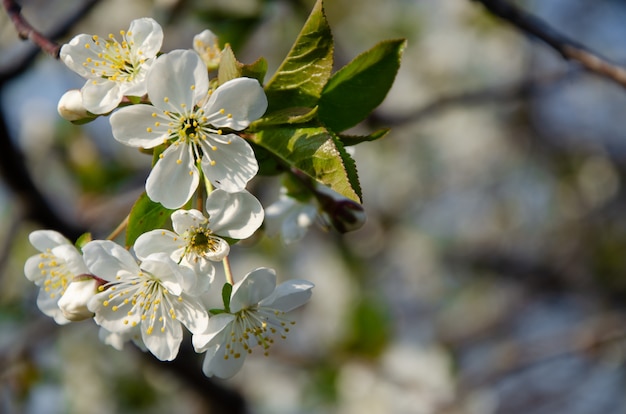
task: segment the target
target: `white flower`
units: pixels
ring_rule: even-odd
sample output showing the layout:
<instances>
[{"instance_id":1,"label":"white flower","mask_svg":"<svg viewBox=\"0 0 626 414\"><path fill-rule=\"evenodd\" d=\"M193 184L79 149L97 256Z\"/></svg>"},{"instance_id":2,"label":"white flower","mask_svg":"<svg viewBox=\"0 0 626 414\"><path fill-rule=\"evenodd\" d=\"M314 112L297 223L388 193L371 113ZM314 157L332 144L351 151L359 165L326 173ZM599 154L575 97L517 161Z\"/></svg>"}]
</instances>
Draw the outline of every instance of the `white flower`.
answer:
<instances>
[{"instance_id":1,"label":"white flower","mask_svg":"<svg viewBox=\"0 0 626 414\"><path fill-rule=\"evenodd\" d=\"M282 193L278 200L266 208L265 213L265 227L266 233L270 236L280 235L285 244L290 244L300 240L306 233L309 227L314 223L318 213L318 209L316 205L310 202L302 202Z\"/></svg>"},{"instance_id":2,"label":"white flower","mask_svg":"<svg viewBox=\"0 0 626 414\"><path fill-rule=\"evenodd\" d=\"M228 193L219 189L214 191L207 197L206 207L209 218L205 217L200 211L194 209L188 210L177 210L171 216L174 231L156 229L143 234L136 240L134 248L138 258L142 259L154 253L165 252L176 262L193 268L197 275L205 279L200 281L200 286L205 286L204 282L210 282L213 278L215 270L210 261L220 261L229 254L229 245L225 240L215 235L237 239L244 239L250 236L259 228L263 221L263 209L259 201L247 191L235 193ZM198 290L206 290L199 286Z\"/></svg>"},{"instance_id":3,"label":"white flower","mask_svg":"<svg viewBox=\"0 0 626 414\"><path fill-rule=\"evenodd\" d=\"M151 18L141 18L131 22L128 32L120 31L122 38L120 43L112 33L105 40L95 35L81 34L76 36L67 44L63 45L60 52L60 58L68 67L88 80L81 90L83 103L86 109L95 114L103 114L111 111L118 106L124 96L142 96L147 92L145 83L147 71L160 49L163 41L163 33L159 24Z\"/></svg>"},{"instance_id":4,"label":"white flower","mask_svg":"<svg viewBox=\"0 0 626 414\"><path fill-rule=\"evenodd\" d=\"M71 321L81 321L93 317L93 313L88 309L87 304L92 297L97 293L98 281L89 275L83 275L74 277L59 301L58 305L64 316Z\"/></svg>"},{"instance_id":5,"label":"white flower","mask_svg":"<svg viewBox=\"0 0 626 414\"><path fill-rule=\"evenodd\" d=\"M312 294L311 290L314 286L311 282L300 280L287 281L276 287L276 275L272 269L260 268L248 274L239 282L234 285L226 311L211 317L206 332L193 335L193 344L196 352L206 352L202 371L209 377L214 375L221 378L228 378L236 374L243 364L246 354L252 353L253 347L260 346L266 355L274 340L271 335L277 334L284 339L294 322L285 317L286 313L306 303Z\"/></svg>"},{"instance_id":6,"label":"white flower","mask_svg":"<svg viewBox=\"0 0 626 414\"><path fill-rule=\"evenodd\" d=\"M220 61L222 52L218 42L218 37L208 29L194 36L193 41L193 48L199 55L209 70L214 70L218 68Z\"/></svg>"},{"instance_id":7,"label":"white flower","mask_svg":"<svg viewBox=\"0 0 626 414\"><path fill-rule=\"evenodd\" d=\"M29 235L29 239L32 245L41 252L27 259L24 268L25 276L41 288L37 300L38 307L46 315L54 318L57 323L64 324L71 322L64 315L58 305L59 300L65 292L71 281L78 275L89 273L81 255L71 242L59 233L51 230L36 230Z\"/></svg>"},{"instance_id":8,"label":"white flower","mask_svg":"<svg viewBox=\"0 0 626 414\"><path fill-rule=\"evenodd\" d=\"M110 120L114 137L124 144L135 147L152 148L164 143L170 144L153 168L146 182L146 191L151 200L162 203L166 208L179 208L189 200L199 184L199 173L195 162L200 162L203 173L214 186L229 192L243 191L248 181L258 172L258 164L251 146L243 139L234 134L222 134L224 128L241 131L266 111L267 99L258 81L250 78L237 78L224 83L209 95L208 70L196 52L177 50L158 57L148 76L148 93L153 105L134 105L120 109L111 116Z\"/></svg>"},{"instance_id":9,"label":"white flower","mask_svg":"<svg viewBox=\"0 0 626 414\"><path fill-rule=\"evenodd\" d=\"M100 292L91 299L87 307L95 314L94 321L110 332L131 336L138 326L141 330L141 338L147 349L161 360L171 360L176 357L183 335L181 322L192 332L201 332L207 327L208 317L206 311L199 301L184 291L194 284L194 276L190 269L178 266L165 254L150 255L139 266L128 251L111 241L92 241L83 248L85 262L92 273L105 280L106 284L98 288Z\"/></svg>"}]
</instances>

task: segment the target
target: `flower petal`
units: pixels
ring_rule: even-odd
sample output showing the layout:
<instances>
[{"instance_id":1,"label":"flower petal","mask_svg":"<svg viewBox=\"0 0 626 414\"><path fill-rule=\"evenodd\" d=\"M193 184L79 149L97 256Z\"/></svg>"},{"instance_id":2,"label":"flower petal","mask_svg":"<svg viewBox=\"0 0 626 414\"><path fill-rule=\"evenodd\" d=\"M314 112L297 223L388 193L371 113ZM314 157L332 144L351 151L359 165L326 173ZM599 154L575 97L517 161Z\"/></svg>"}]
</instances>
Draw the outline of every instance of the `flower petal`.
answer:
<instances>
[{"instance_id":1,"label":"flower petal","mask_svg":"<svg viewBox=\"0 0 626 414\"><path fill-rule=\"evenodd\" d=\"M132 274L137 274L141 271L135 260L129 252L114 242L106 240L97 240L87 243L83 248L83 255L86 265L93 274L107 281L115 281L119 271L124 270Z\"/></svg>"},{"instance_id":2,"label":"flower petal","mask_svg":"<svg viewBox=\"0 0 626 414\"><path fill-rule=\"evenodd\" d=\"M165 116L161 111L152 106L148 105L140 104L122 108L112 114L110 118L110 124L112 129L112 133L115 139L123 144L134 147L152 148L163 143L169 138L168 125L170 118Z\"/></svg>"},{"instance_id":3,"label":"flower petal","mask_svg":"<svg viewBox=\"0 0 626 414\"><path fill-rule=\"evenodd\" d=\"M95 114L104 114L110 112L118 106L124 96L124 92L119 83L102 78L98 78L87 81L81 90L83 103L84 107L89 111Z\"/></svg>"},{"instance_id":4,"label":"flower petal","mask_svg":"<svg viewBox=\"0 0 626 414\"><path fill-rule=\"evenodd\" d=\"M239 131L245 129L253 121L261 117L265 112L267 108L267 99L262 87L256 79L242 77L230 80L219 86L211 95L204 108L208 118L208 122L214 126L220 128L230 128Z\"/></svg>"},{"instance_id":5,"label":"flower petal","mask_svg":"<svg viewBox=\"0 0 626 414\"><path fill-rule=\"evenodd\" d=\"M135 328L141 321L139 312L135 312L130 314L117 308L122 304L123 299L113 296L109 288L104 291L93 296L88 302L87 307L90 311L95 313L94 319L96 323L110 332L123 333Z\"/></svg>"},{"instance_id":6,"label":"flower petal","mask_svg":"<svg viewBox=\"0 0 626 414\"><path fill-rule=\"evenodd\" d=\"M202 333L194 333L192 337L192 341L195 351L199 353L207 350L212 345L223 340L222 336L226 332L230 330L229 328L236 318L233 314L223 313L210 317L206 330Z\"/></svg>"},{"instance_id":7,"label":"flower petal","mask_svg":"<svg viewBox=\"0 0 626 414\"><path fill-rule=\"evenodd\" d=\"M194 105L206 96L208 91L208 74L206 66L196 52L189 50L174 50L157 58L152 67L147 77L148 94L154 106L161 109L178 113L192 110Z\"/></svg>"},{"instance_id":8,"label":"flower petal","mask_svg":"<svg viewBox=\"0 0 626 414\"><path fill-rule=\"evenodd\" d=\"M43 289L40 289L37 299L37 305L41 312L48 316L53 318L57 324L62 325L66 324L70 322L63 314L61 310L58 306L58 301L61 296L55 295L51 295Z\"/></svg>"},{"instance_id":9,"label":"flower petal","mask_svg":"<svg viewBox=\"0 0 626 414\"><path fill-rule=\"evenodd\" d=\"M263 224L264 214L263 208L258 199L248 192L244 191L231 193L218 189L212 192L207 198L206 203L206 207L210 222L210 227L213 232L222 236L238 239L244 239L250 236Z\"/></svg>"},{"instance_id":10,"label":"flower petal","mask_svg":"<svg viewBox=\"0 0 626 414\"><path fill-rule=\"evenodd\" d=\"M30 233L29 238L30 243L39 251L44 252L49 249L50 250L59 245L72 245L72 243L60 233L52 230L37 230Z\"/></svg>"},{"instance_id":11,"label":"flower petal","mask_svg":"<svg viewBox=\"0 0 626 414\"><path fill-rule=\"evenodd\" d=\"M174 230L178 235L182 235L186 232L203 227L208 223L208 219L198 210L194 209L188 210L178 210L172 213L171 217L172 225Z\"/></svg>"},{"instance_id":12,"label":"flower petal","mask_svg":"<svg viewBox=\"0 0 626 414\"><path fill-rule=\"evenodd\" d=\"M156 229L140 235L135 242L134 249L136 255L141 260L154 253L163 252L168 254L173 260L177 261L179 260L185 246L184 241L176 234L168 230Z\"/></svg>"},{"instance_id":13,"label":"flower petal","mask_svg":"<svg viewBox=\"0 0 626 414\"><path fill-rule=\"evenodd\" d=\"M195 276L191 270L185 267L178 266L169 256L167 253L155 253L143 260L140 267L144 270L158 278L160 284L168 290L172 294L177 296L181 294L185 288L195 285Z\"/></svg>"},{"instance_id":14,"label":"flower petal","mask_svg":"<svg viewBox=\"0 0 626 414\"><path fill-rule=\"evenodd\" d=\"M62 46L59 55L60 58L66 66L84 78L96 78L100 75L91 72L83 63L90 59L95 60L99 60L98 54L102 48L95 47L92 36L87 34L79 34L70 40L70 42ZM89 48L85 46L89 44Z\"/></svg>"},{"instance_id":15,"label":"flower petal","mask_svg":"<svg viewBox=\"0 0 626 414\"><path fill-rule=\"evenodd\" d=\"M228 192L238 192L244 190L248 182L255 176L258 171L258 164L252 147L243 139L233 134L222 136L211 134L210 140L214 147L205 141L201 142L204 155L202 159L201 168L210 182L214 184L216 188L222 189Z\"/></svg>"},{"instance_id":16,"label":"flower petal","mask_svg":"<svg viewBox=\"0 0 626 414\"><path fill-rule=\"evenodd\" d=\"M312 294L311 291L315 284L305 280L291 280L281 284L267 297L258 304L263 307L268 307L279 310L284 312L288 312L306 303L310 298Z\"/></svg>"},{"instance_id":17,"label":"flower petal","mask_svg":"<svg viewBox=\"0 0 626 414\"><path fill-rule=\"evenodd\" d=\"M242 309L256 304L271 294L276 286L276 275L273 269L265 268L259 268L247 274L241 281L234 285L231 297L230 309L232 313L237 313Z\"/></svg>"},{"instance_id":18,"label":"flower petal","mask_svg":"<svg viewBox=\"0 0 626 414\"><path fill-rule=\"evenodd\" d=\"M199 184L199 173L195 165L194 159L189 147L185 145L172 145L162 153L162 157L156 164L148 177L146 184L146 191L149 198L156 202L160 202L164 207L172 209L178 208L182 206L189 200Z\"/></svg>"},{"instance_id":19,"label":"flower petal","mask_svg":"<svg viewBox=\"0 0 626 414\"><path fill-rule=\"evenodd\" d=\"M181 301L174 301L173 304L176 315L176 319L183 323L188 328L191 333L200 333L206 331L209 323L209 316L201 302L195 298L184 294L181 297Z\"/></svg>"},{"instance_id":20,"label":"flower petal","mask_svg":"<svg viewBox=\"0 0 626 414\"><path fill-rule=\"evenodd\" d=\"M244 363L247 353L245 352L241 353L239 357L235 358L231 355L226 354L229 350L224 343L219 343L218 345L207 351L202 369L204 374L208 377L215 376L219 378L226 379L230 378L236 374L240 370Z\"/></svg>"},{"instance_id":21,"label":"flower petal","mask_svg":"<svg viewBox=\"0 0 626 414\"><path fill-rule=\"evenodd\" d=\"M180 323L176 321L172 321L171 323L166 324L163 330L159 329L153 329L150 334L146 329L142 329L142 340L149 351L157 358L162 361L170 361L176 358L183 336L182 329ZM143 322L142 327L145 325L145 321Z\"/></svg>"},{"instance_id":22,"label":"flower petal","mask_svg":"<svg viewBox=\"0 0 626 414\"><path fill-rule=\"evenodd\" d=\"M140 18L132 21L127 34L127 38L131 44L131 49L135 55L140 55L146 58L152 58L159 52L162 44L164 35L161 27L153 18Z\"/></svg>"}]
</instances>

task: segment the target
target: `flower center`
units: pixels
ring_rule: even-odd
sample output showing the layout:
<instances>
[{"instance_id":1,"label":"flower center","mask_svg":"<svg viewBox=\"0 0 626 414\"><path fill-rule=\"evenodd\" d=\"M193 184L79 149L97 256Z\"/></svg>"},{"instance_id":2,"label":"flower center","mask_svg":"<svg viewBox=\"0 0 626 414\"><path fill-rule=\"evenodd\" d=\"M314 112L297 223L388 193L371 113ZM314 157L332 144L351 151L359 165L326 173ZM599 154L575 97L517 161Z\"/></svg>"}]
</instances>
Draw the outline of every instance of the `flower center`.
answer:
<instances>
[{"instance_id":1,"label":"flower center","mask_svg":"<svg viewBox=\"0 0 626 414\"><path fill-rule=\"evenodd\" d=\"M116 276L117 281L124 279L121 283L113 282L98 288L99 291L109 290L108 300L102 301L105 307L110 307L113 312L126 312L126 317L122 320L124 324L134 327L140 322L145 329L147 334L152 334L156 325L164 333L169 322L177 319L174 307L174 298L170 297L169 292L164 288L159 280L151 275L142 272L138 275ZM183 299L179 296L176 300L180 303Z\"/></svg>"},{"instance_id":2,"label":"flower center","mask_svg":"<svg viewBox=\"0 0 626 414\"><path fill-rule=\"evenodd\" d=\"M285 339L287 334L290 330L289 326L296 324L285 316L284 312L268 308L255 306L243 309L236 313L236 318L232 326L231 339L226 344L226 351L223 359L236 358L240 358L243 352L251 354L254 347L258 345L263 348L265 357L269 355L269 348L275 343L272 335L279 334L281 339Z\"/></svg>"},{"instance_id":3,"label":"flower center","mask_svg":"<svg viewBox=\"0 0 626 414\"><path fill-rule=\"evenodd\" d=\"M127 38L133 34L129 32L119 31L123 39L121 43L116 40L113 34L109 35L108 39L103 41L99 37L94 35L91 42L84 44L87 49L93 49L97 57L87 57L83 64L94 76L116 81L125 82L132 81L137 75L145 59L141 58L142 52L138 51L132 54L132 48L135 43Z\"/></svg>"},{"instance_id":4,"label":"flower center","mask_svg":"<svg viewBox=\"0 0 626 414\"><path fill-rule=\"evenodd\" d=\"M55 256L48 251L40 254L41 260L38 265L42 275L45 279L43 285L44 291L49 294L50 298L54 298L58 295L62 295L66 290L70 280L73 278L73 274L67 268L66 263Z\"/></svg>"}]
</instances>

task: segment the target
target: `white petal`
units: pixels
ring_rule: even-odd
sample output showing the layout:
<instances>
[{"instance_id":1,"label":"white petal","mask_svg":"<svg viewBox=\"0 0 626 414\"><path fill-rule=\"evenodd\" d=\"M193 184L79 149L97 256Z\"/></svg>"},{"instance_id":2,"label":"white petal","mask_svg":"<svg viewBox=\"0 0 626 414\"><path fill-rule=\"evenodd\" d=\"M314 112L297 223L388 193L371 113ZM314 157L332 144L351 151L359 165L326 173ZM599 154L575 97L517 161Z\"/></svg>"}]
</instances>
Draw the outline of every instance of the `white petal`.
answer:
<instances>
[{"instance_id":1,"label":"white petal","mask_svg":"<svg viewBox=\"0 0 626 414\"><path fill-rule=\"evenodd\" d=\"M243 139L233 134L229 134L225 136L210 135L210 140L216 149L212 149L211 145L203 141L202 146L204 153L201 166L203 171L208 179L217 188L222 189L228 192L238 192L244 190L248 182L255 176L258 171L258 164L252 147Z\"/></svg>"},{"instance_id":2,"label":"white petal","mask_svg":"<svg viewBox=\"0 0 626 414\"><path fill-rule=\"evenodd\" d=\"M287 244L293 243L303 238L309 228L314 222L317 215L317 208L311 204L306 204L298 203L285 217L281 226L281 230L283 241Z\"/></svg>"},{"instance_id":3,"label":"white petal","mask_svg":"<svg viewBox=\"0 0 626 414\"><path fill-rule=\"evenodd\" d=\"M230 378L236 374L240 370L244 363L247 352L242 352L239 358L234 358L230 355L229 358L225 358L227 350L225 344L219 344L208 351L206 354L202 369L204 374L208 377L215 376L219 378L226 379Z\"/></svg>"},{"instance_id":4,"label":"white petal","mask_svg":"<svg viewBox=\"0 0 626 414\"><path fill-rule=\"evenodd\" d=\"M315 284L305 280L291 280L281 284L273 291L271 295L262 300L259 304L260 306L273 308L284 312L288 312L300 306L301 306L309 300L312 294L311 291Z\"/></svg>"},{"instance_id":5,"label":"white petal","mask_svg":"<svg viewBox=\"0 0 626 414\"><path fill-rule=\"evenodd\" d=\"M176 234L168 230L156 229L140 235L135 242L134 249L136 255L141 260L152 254L162 252L167 253L173 260L178 261L180 258L181 251L185 246L183 240Z\"/></svg>"},{"instance_id":6,"label":"white petal","mask_svg":"<svg viewBox=\"0 0 626 414\"><path fill-rule=\"evenodd\" d=\"M69 68L83 77L88 78L95 78L99 76L96 74L92 74L83 64L88 58L99 61L98 54L101 50L101 48L95 46L91 35L85 34L80 34L71 39L69 43L63 45L61 48L59 57L65 64ZM90 44L89 48L85 47L86 44Z\"/></svg>"},{"instance_id":7,"label":"white petal","mask_svg":"<svg viewBox=\"0 0 626 414\"><path fill-rule=\"evenodd\" d=\"M51 230L37 230L30 233L29 238L30 243L37 249L42 252L44 252L49 249L50 250L59 245L73 245L70 241L61 234L55 231Z\"/></svg>"},{"instance_id":8,"label":"white petal","mask_svg":"<svg viewBox=\"0 0 626 414\"><path fill-rule=\"evenodd\" d=\"M39 266L42 261L42 259L39 254L27 258L24 267L24 272L27 279L39 286L42 284L46 276L42 271L42 270Z\"/></svg>"},{"instance_id":9,"label":"white petal","mask_svg":"<svg viewBox=\"0 0 626 414\"><path fill-rule=\"evenodd\" d=\"M207 350L209 346L224 340L223 335L226 332L230 331L230 326L236 319L235 315L223 313L210 317L206 330L201 333L195 333L192 338L192 341L195 351L199 353Z\"/></svg>"},{"instance_id":10,"label":"white petal","mask_svg":"<svg viewBox=\"0 0 626 414\"><path fill-rule=\"evenodd\" d=\"M103 240L96 240L88 243L83 247L83 255L86 265L93 274L107 281L114 281L119 271L124 270L134 275L138 274L140 270L135 260L129 252L122 247L111 241Z\"/></svg>"},{"instance_id":11,"label":"white petal","mask_svg":"<svg viewBox=\"0 0 626 414\"><path fill-rule=\"evenodd\" d=\"M172 145L163 152L163 156L156 164L148 177L146 184L146 191L149 198L156 202L160 202L164 207L172 209L178 208L184 205L191 197L195 191L199 183L199 172L195 166L195 162L188 146L184 145Z\"/></svg>"},{"instance_id":12,"label":"white petal","mask_svg":"<svg viewBox=\"0 0 626 414\"><path fill-rule=\"evenodd\" d=\"M234 285L231 297L230 309L232 313L236 313L242 309L259 303L263 299L267 297L273 292L276 285L276 275L273 269L265 268L259 268L247 274L241 281Z\"/></svg>"},{"instance_id":13,"label":"white petal","mask_svg":"<svg viewBox=\"0 0 626 414\"><path fill-rule=\"evenodd\" d=\"M116 108L122 100L124 93L119 83L102 78L98 78L87 81L81 90L84 107L89 111L95 114L104 114L109 112Z\"/></svg>"},{"instance_id":14,"label":"white petal","mask_svg":"<svg viewBox=\"0 0 626 414\"><path fill-rule=\"evenodd\" d=\"M71 245L61 245L52 249L51 252L52 254L60 259L66 264L67 270L75 276L82 274L90 273L84 261L83 257L75 247Z\"/></svg>"},{"instance_id":15,"label":"white petal","mask_svg":"<svg viewBox=\"0 0 626 414\"><path fill-rule=\"evenodd\" d=\"M168 122L170 122L170 118L165 116L159 109L149 105L138 104L122 108L112 114L110 118L110 122L114 138L123 144L134 147L152 148L163 143L169 138L168 129Z\"/></svg>"},{"instance_id":16,"label":"white petal","mask_svg":"<svg viewBox=\"0 0 626 414\"><path fill-rule=\"evenodd\" d=\"M196 103L206 96L208 91L208 74L206 66L195 52L188 50L174 50L157 58L147 76L148 94L153 104L158 108L175 112L181 112L181 107L191 111Z\"/></svg>"},{"instance_id":17,"label":"white petal","mask_svg":"<svg viewBox=\"0 0 626 414\"><path fill-rule=\"evenodd\" d=\"M173 304L175 310L176 318L186 326L191 333L200 333L206 331L209 321L209 317L207 312L201 302L195 298L188 295L182 295L182 301L174 301Z\"/></svg>"},{"instance_id":18,"label":"white petal","mask_svg":"<svg viewBox=\"0 0 626 414\"><path fill-rule=\"evenodd\" d=\"M256 79L242 77L230 80L219 86L212 94L204 107L209 119L208 122L214 126L220 128L230 128L236 130L243 130L253 121L261 117L265 112L267 108L267 99L262 87Z\"/></svg>"},{"instance_id":19,"label":"white petal","mask_svg":"<svg viewBox=\"0 0 626 414\"><path fill-rule=\"evenodd\" d=\"M200 227L204 227L205 224L208 223L208 219L199 211L195 209L188 210L178 210L171 214L172 225L174 230L177 234L182 235L188 231L194 231L194 229L198 229Z\"/></svg>"},{"instance_id":20,"label":"white petal","mask_svg":"<svg viewBox=\"0 0 626 414\"><path fill-rule=\"evenodd\" d=\"M141 18L132 21L128 31L127 38L133 43L131 47L133 54L140 54L145 58L152 58L159 52L163 41L163 32L161 27L153 18Z\"/></svg>"},{"instance_id":21,"label":"white petal","mask_svg":"<svg viewBox=\"0 0 626 414\"><path fill-rule=\"evenodd\" d=\"M182 328L178 321L174 320L165 325L164 331L161 331L160 327L156 326L154 327L158 329L153 329L149 335L146 329L142 329L142 340L149 351L157 358L162 361L170 361L176 358L183 336ZM146 327L146 320L142 324L142 328Z\"/></svg>"},{"instance_id":22,"label":"white petal","mask_svg":"<svg viewBox=\"0 0 626 414\"><path fill-rule=\"evenodd\" d=\"M185 288L195 285L195 274L188 268L179 266L172 260L167 253L154 253L141 262L141 269L145 270L159 279L161 285L167 289L172 294L177 296L181 294Z\"/></svg>"},{"instance_id":23,"label":"white petal","mask_svg":"<svg viewBox=\"0 0 626 414\"><path fill-rule=\"evenodd\" d=\"M246 191L231 193L218 189L212 192L207 198L206 203L206 207L210 222L210 227L213 232L222 236L238 239L244 239L252 235L262 224L264 217L264 212L262 206L256 197Z\"/></svg>"},{"instance_id":24,"label":"white petal","mask_svg":"<svg viewBox=\"0 0 626 414\"><path fill-rule=\"evenodd\" d=\"M41 312L50 317L54 318L55 322L61 325L66 324L70 322L67 318L65 318L61 310L58 306L58 301L60 297L60 294L52 296L51 297L50 292L46 292L44 289L40 289L37 299L37 305Z\"/></svg>"},{"instance_id":25,"label":"white petal","mask_svg":"<svg viewBox=\"0 0 626 414\"><path fill-rule=\"evenodd\" d=\"M210 251L205 251L206 258L212 261L220 261L224 259L228 255L230 251L230 247L228 243L224 240L218 237L212 236L211 240L213 247Z\"/></svg>"},{"instance_id":26,"label":"white petal","mask_svg":"<svg viewBox=\"0 0 626 414\"><path fill-rule=\"evenodd\" d=\"M118 307L124 299L110 298L110 289L97 294L90 299L87 306L90 311L95 313L94 319L96 323L111 332L116 332L123 333L133 329L140 321L140 315L137 311L132 315L128 315L127 311L118 309L114 307L117 303Z\"/></svg>"}]
</instances>

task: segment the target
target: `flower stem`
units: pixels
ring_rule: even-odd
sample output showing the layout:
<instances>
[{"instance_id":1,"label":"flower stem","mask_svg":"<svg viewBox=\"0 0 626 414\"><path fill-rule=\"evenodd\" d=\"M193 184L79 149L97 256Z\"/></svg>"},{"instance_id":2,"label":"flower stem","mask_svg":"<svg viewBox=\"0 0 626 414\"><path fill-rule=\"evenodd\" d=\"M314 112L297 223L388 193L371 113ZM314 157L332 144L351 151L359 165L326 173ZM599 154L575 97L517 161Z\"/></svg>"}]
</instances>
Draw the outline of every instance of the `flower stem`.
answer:
<instances>
[{"instance_id":1,"label":"flower stem","mask_svg":"<svg viewBox=\"0 0 626 414\"><path fill-rule=\"evenodd\" d=\"M130 214L125 217L125 218L117 227L113 232L111 232L107 238L107 240L113 240L119 236L122 232L128 225L129 219Z\"/></svg>"},{"instance_id":2,"label":"flower stem","mask_svg":"<svg viewBox=\"0 0 626 414\"><path fill-rule=\"evenodd\" d=\"M229 284L234 285L234 281L230 264L228 256L222 260L226 278L226 280Z\"/></svg>"}]
</instances>

